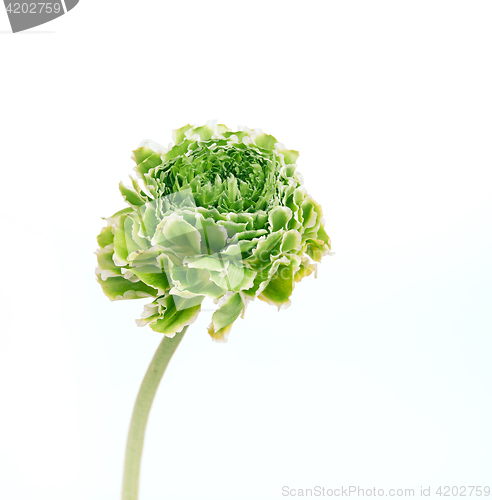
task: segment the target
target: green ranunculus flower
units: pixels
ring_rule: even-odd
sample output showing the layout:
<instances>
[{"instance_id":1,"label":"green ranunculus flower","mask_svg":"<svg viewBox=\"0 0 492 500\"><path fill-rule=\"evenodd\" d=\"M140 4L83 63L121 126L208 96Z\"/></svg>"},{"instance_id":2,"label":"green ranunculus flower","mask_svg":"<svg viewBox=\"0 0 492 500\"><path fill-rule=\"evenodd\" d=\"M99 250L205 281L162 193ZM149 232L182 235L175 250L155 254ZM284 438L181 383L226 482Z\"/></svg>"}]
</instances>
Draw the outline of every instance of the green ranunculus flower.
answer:
<instances>
[{"instance_id":1,"label":"green ranunculus flower","mask_svg":"<svg viewBox=\"0 0 492 500\"><path fill-rule=\"evenodd\" d=\"M146 144L133 152L138 179L132 179L132 189L120 184L121 193L129 206L107 219L108 224L98 236L98 260L97 277L106 295L112 300L154 297L153 302L145 306L139 325L149 324L152 329L171 337L195 320L205 296L210 296L218 302L218 310L213 314L209 333L215 341L225 341L233 323L244 312L247 301L257 297L280 308L288 306L295 283L316 270L316 263L330 251L330 240L324 229L321 207L308 195L296 170L297 151L288 150L273 137L255 129L229 130L225 125L209 124L200 127L186 126L174 131L174 145L168 150Z\"/></svg>"}]
</instances>

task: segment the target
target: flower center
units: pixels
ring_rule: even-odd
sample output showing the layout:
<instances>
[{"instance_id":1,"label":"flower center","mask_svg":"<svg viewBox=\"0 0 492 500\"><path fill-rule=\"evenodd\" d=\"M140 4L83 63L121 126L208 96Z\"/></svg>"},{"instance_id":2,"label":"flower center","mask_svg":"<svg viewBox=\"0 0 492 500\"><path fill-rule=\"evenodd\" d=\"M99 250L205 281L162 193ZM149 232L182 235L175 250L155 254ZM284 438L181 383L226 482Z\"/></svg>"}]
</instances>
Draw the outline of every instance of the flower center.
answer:
<instances>
[{"instance_id":1,"label":"flower center","mask_svg":"<svg viewBox=\"0 0 492 500\"><path fill-rule=\"evenodd\" d=\"M181 156L168 161L156 169L154 176L158 184L158 191L161 196L166 196L184 190L191 190L196 205L208 208L216 208L226 211L240 212L241 211L252 212L266 209L277 201L277 181L279 173L279 165L272 153L261 151L243 144L222 146L206 145L202 144L185 156Z\"/></svg>"}]
</instances>

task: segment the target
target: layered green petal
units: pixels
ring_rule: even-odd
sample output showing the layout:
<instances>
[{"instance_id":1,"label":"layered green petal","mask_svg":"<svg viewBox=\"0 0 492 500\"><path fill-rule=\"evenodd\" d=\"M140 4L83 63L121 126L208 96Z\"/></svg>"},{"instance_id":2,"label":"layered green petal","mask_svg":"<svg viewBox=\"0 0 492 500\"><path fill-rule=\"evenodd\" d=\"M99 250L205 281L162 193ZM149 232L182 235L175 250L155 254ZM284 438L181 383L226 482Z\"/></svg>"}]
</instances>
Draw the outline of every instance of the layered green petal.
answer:
<instances>
[{"instance_id":1,"label":"layered green petal","mask_svg":"<svg viewBox=\"0 0 492 500\"><path fill-rule=\"evenodd\" d=\"M99 275L97 279L107 297L111 300L134 299L148 297L157 295L157 291L153 288L140 281L134 283L123 277L109 277L104 281Z\"/></svg>"},{"instance_id":2,"label":"layered green petal","mask_svg":"<svg viewBox=\"0 0 492 500\"><path fill-rule=\"evenodd\" d=\"M280 265L277 271L268 284L259 296L259 298L277 306L278 307L287 306L291 303L289 299L293 291L295 282L294 277L300 266L300 257L296 256L289 256L289 264Z\"/></svg>"},{"instance_id":3,"label":"layered green petal","mask_svg":"<svg viewBox=\"0 0 492 500\"><path fill-rule=\"evenodd\" d=\"M148 324L155 331L171 337L181 330L185 326L190 325L196 319L201 307L201 299L183 299L179 297L167 296L160 303L161 307L158 313L158 318Z\"/></svg>"},{"instance_id":4,"label":"layered green petal","mask_svg":"<svg viewBox=\"0 0 492 500\"><path fill-rule=\"evenodd\" d=\"M244 310L244 304L240 294L236 293L232 294L228 292L219 303L219 307L212 317L212 321L209 327L208 332L212 339L218 342L225 342L234 322Z\"/></svg>"}]
</instances>

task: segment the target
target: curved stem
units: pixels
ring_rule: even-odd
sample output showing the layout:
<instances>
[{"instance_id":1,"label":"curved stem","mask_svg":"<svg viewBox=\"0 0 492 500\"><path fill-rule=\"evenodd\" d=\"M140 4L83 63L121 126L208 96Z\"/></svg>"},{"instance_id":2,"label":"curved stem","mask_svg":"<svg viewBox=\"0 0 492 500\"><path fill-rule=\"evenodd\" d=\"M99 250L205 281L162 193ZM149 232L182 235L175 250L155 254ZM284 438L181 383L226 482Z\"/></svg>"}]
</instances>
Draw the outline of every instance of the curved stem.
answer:
<instances>
[{"instance_id":1,"label":"curved stem","mask_svg":"<svg viewBox=\"0 0 492 500\"><path fill-rule=\"evenodd\" d=\"M146 427L152 404L160 382L171 358L183 337L187 327L186 327L172 338L164 337L159 345L147 371L140 387L134 407L128 435L124 468L122 496L122 500L138 500L140 469Z\"/></svg>"}]
</instances>

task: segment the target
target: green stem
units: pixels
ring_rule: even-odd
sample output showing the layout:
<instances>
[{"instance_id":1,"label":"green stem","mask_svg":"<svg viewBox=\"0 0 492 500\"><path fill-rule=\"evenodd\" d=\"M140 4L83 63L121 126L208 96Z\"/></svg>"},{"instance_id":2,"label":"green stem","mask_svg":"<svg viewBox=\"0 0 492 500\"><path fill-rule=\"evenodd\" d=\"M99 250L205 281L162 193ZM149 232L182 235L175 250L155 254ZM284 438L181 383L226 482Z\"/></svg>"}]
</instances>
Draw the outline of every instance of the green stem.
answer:
<instances>
[{"instance_id":1,"label":"green stem","mask_svg":"<svg viewBox=\"0 0 492 500\"><path fill-rule=\"evenodd\" d=\"M164 337L159 345L142 382L138 393L133 412L128 435L124 468L122 496L122 500L138 500L140 469L146 427L152 404L160 382L171 358L183 337L187 327L186 327L172 338Z\"/></svg>"}]
</instances>

